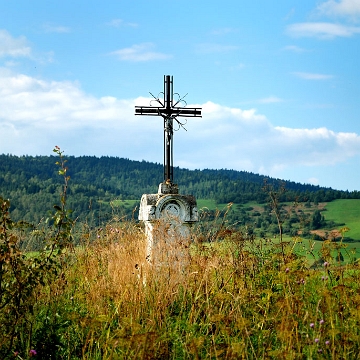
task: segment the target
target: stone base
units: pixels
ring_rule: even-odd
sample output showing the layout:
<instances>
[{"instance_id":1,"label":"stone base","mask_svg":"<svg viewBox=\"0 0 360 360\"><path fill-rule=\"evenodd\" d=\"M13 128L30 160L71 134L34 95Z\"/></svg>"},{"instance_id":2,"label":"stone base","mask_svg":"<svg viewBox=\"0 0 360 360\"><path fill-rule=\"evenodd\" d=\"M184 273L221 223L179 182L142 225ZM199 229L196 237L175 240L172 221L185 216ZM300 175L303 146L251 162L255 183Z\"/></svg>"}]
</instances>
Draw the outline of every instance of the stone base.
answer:
<instances>
[{"instance_id":1,"label":"stone base","mask_svg":"<svg viewBox=\"0 0 360 360\"><path fill-rule=\"evenodd\" d=\"M139 214L139 220L143 221L145 226L147 260L157 268L162 267L168 268L170 272L182 271L188 265L189 252L189 248L191 241L191 225L199 220L197 206L195 197L191 195L182 195L178 194L178 188L176 184L166 183L160 183L158 194L144 194L141 199Z\"/></svg>"},{"instance_id":2,"label":"stone base","mask_svg":"<svg viewBox=\"0 0 360 360\"><path fill-rule=\"evenodd\" d=\"M153 222L145 221L146 249L146 260L157 268L164 266L174 271L183 269L189 263L189 249L191 242L191 237L190 224L183 224L179 222L173 221L170 223L160 220L161 221Z\"/></svg>"}]
</instances>

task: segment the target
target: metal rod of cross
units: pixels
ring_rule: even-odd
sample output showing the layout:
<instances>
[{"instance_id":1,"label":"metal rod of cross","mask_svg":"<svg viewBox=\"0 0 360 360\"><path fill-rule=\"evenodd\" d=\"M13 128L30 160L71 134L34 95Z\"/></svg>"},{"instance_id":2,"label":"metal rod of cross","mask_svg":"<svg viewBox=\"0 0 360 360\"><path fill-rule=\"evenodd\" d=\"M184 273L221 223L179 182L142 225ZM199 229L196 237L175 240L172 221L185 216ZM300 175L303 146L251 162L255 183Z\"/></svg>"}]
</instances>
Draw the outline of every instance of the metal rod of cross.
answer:
<instances>
[{"instance_id":1,"label":"metal rod of cross","mask_svg":"<svg viewBox=\"0 0 360 360\"><path fill-rule=\"evenodd\" d=\"M201 117L201 108L189 108L177 106L182 103L186 103L184 97L180 98L174 104L173 81L173 77L168 75L164 76L164 91L159 94L163 94L163 100L161 100L150 93L150 95L155 99L151 101L149 106L135 106L135 115L160 116L164 118L164 182L173 182L173 137L174 125L173 121L175 120L179 127L183 127L184 123L181 122L176 118L181 117ZM154 100L159 106L150 106Z\"/></svg>"}]
</instances>

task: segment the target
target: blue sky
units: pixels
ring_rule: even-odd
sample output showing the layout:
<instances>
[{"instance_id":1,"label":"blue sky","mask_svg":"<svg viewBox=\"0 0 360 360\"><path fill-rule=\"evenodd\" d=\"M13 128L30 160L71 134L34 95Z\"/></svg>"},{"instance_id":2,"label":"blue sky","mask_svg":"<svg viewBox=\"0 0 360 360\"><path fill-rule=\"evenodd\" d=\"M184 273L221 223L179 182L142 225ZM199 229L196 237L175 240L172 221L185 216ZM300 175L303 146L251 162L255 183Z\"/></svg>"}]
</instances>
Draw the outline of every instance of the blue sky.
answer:
<instances>
[{"instance_id":1,"label":"blue sky","mask_svg":"<svg viewBox=\"0 0 360 360\"><path fill-rule=\"evenodd\" d=\"M186 96L187 105L203 107L203 118L189 118L185 130L175 132L174 149L174 165L191 169L224 168L249 171L283 179L347 190L359 190L360 130L360 72L359 68L360 36L360 0L276 0L240 1L236 0L210 1L112 1L52 0L12 1L1 0L0 8L0 153L20 155L49 155L56 144L69 155L107 155L162 163L163 156L163 126L161 118L134 116L134 105L149 105L151 92L157 95L163 88L163 75L174 75L174 91Z\"/></svg>"}]
</instances>

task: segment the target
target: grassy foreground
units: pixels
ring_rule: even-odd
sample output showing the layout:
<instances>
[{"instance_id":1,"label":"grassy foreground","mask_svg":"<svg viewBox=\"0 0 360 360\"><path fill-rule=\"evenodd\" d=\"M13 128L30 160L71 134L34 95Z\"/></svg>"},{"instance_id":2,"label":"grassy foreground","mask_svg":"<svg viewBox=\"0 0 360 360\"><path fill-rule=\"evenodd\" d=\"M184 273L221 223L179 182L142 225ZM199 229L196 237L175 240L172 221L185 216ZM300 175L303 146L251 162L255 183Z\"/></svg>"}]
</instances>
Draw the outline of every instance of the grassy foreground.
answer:
<instances>
[{"instance_id":1,"label":"grassy foreground","mask_svg":"<svg viewBox=\"0 0 360 360\"><path fill-rule=\"evenodd\" d=\"M319 255L319 268L310 270L306 258L298 255L297 247L302 245L296 241L273 245L269 240L255 240L240 231L227 231L224 242L206 243L206 233L195 233L186 267L160 266L155 269L144 263L144 235L141 228L131 223L113 223L93 234L87 234L86 238L96 237L93 241L66 255L61 275L49 285L39 286L36 302L27 317L31 331L16 338L8 358L25 359L31 357L45 359L358 359L360 352L360 270L358 262L353 261L341 266L330 254L340 249L342 244L325 241Z\"/></svg>"}]
</instances>

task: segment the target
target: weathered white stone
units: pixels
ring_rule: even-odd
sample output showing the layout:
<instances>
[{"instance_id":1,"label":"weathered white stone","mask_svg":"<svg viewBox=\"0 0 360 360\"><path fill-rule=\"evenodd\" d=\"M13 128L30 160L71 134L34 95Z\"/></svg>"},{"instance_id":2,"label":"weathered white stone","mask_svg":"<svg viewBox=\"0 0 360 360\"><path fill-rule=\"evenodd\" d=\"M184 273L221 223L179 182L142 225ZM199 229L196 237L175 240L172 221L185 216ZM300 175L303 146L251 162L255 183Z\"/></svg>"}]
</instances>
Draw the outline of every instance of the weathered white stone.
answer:
<instances>
[{"instance_id":1,"label":"weathered white stone","mask_svg":"<svg viewBox=\"0 0 360 360\"><path fill-rule=\"evenodd\" d=\"M145 226L146 242L146 256L148 261L152 264L163 264L168 263L169 266L185 266L187 255L191 240L191 225L199 220L197 205L195 197L191 195L179 195L177 184L161 183L157 194L144 194L141 199L139 214L139 220L143 221Z\"/></svg>"}]
</instances>

